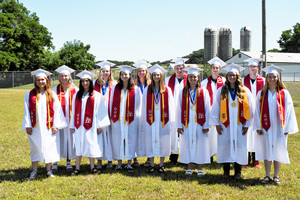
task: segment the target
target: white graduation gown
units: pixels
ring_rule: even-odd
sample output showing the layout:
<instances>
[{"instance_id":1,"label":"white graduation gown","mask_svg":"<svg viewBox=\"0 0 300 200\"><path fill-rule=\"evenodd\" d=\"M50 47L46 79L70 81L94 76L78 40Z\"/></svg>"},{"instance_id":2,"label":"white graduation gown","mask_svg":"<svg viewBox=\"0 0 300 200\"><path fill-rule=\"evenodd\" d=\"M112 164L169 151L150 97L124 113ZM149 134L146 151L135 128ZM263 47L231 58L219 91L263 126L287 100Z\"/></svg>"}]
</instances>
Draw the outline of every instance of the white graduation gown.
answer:
<instances>
[{"instance_id":1,"label":"white graduation gown","mask_svg":"<svg viewBox=\"0 0 300 200\"><path fill-rule=\"evenodd\" d=\"M180 162L187 164L189 163L204 164L210 163L210 155L211 157L210 149L209 132L204 134L201 129L208 129L209 127L210 103L210 99L208 91L203 87L204 96L205 112L205 116L206 120L203 126L199 125L195 120L196 111L191 109L192 102L190 98L189 103L189 121L187 129L183 123L182 125L181 118L181 113L184 111L181 109L182 103L182 96L183 90L180 91L178 102L179 102L177 120L177 128L184 128L184 133L180 135L180 145L179 149L180 157Z\"/></svg>"},{"instance_id":2,"label":"white graduation gown","mask_svg":"<svg viewBox=\"0 0 300 200\"><path fill-rule=\"evenodd\" d=\"M59 143L60 149L60 158L67 159L67 158L71 159L75 159L75 144L73 135L70 131L70 125L69 106L69 88L65 91L65 118L68 125L67 127L59 130L59 137L57 137ZM55 94L57 94L57 86L56 86L52 88L52 89ZM73 83L73 88L74 86L77 93L78 89ZM75 95L74 93L73 98Z\"/></svg>"},{"instance_id":3,"label":"white graduation gown","mask_svg":"<svg viewBox=\"0 0 300 200\"><path fill-rule=\"evenodd\" d=\"M228 107L229 109L229 118L230 122L227 128L223 124L220 119L220 109L221 93L222 87L217 90L217 96L216 100L213 105L210 117L210 125L221 125L223 129L222 134L218 136L218 141L217 162L222 163L237 162L238 164L245 165L248 163L247 137L247 134L242 136L242 129L243 125L240 123L238 126L238 103L237 96L233 102L230 93L228 93L229 101ZM250 120L246 120L244 127L249 127L253 118L254 114L254 110L253 99L251 93L248 88L245 88L247 93L247 97L249 105L251 117ZM237 105L234 107L230 106L234 101Z\"/></svg>"},{"instance_id":4,"label":"white graduation gown","mask_svg":"<svg viewBox=\"0 0 300 200\"><path fill-rule=\"evenodd\" d=\"M145 146L146 145L145 142L146 142L145 137L144 128L145 124L145 120L142 115L142 113L141 112L141 117L139 119L139 131L138 136L137 153L137 157L146 157ZM143 89L143 94L140 87L138 86L137 86L140 90L143 99L143 96L146 92L147 94L147 87ZM142 108L144 108L144 102L142 98L141 105L140 104L142 110L145 111L147 110Z\"/></svg>"},{"instance_id":5,"label":"white graduation gown","mask_svg":"<svg viewBox=\"0 0 300 200\"><path fill-rule=\"evenodd\" d=\"M174 95L174 108L176 108L178 107L178 103L177 100L180 92L184 87L184 80L182 80L179 84L179 82L177 78L175 78ZM178 144L179 140L177 130L173 130L176 132L173 134L172 133L171 144L171 153L174 154L178 154ZM171 77L172 76L170 76L165 79L165 84L168 86L169 81ZM175 113L175 119L177 118L177 114L179 113Z\"/></svg>"},{"instance_id":6,"label":"white graduation gown","mask_svg":"<svg viewBox=\"0 0 300 200\"><path fill-rule=\"evenodd\" d=\"M284 135L284 133L293 134L299 131L295 113L292 99L289 92L286 90L284 90L285 96L285 122L284 127L282 130L278 110L276 98L276 93L272 94L268 89L268 99L269 107L270 125L271 125L268 131L263 130L263 135L257 135L256 140L256 159L259 160L277 161L286 164L290 164L290 162L288 153L287 144L288 135ZM256 108L255 125L255 130L261 130L260 117L260 101L259 101L261 94L261 90L257 96Z\"/></svg>"},{"instance_id":7,"label":"white graduation gown","mask_svg":"<svg viewBox=\"0 0 300 200\"><path fill-rule=\"evenodd\" d=\"M97 128L104 128L110 125L110 122L108 114L107 109L105 109L105 105L99 93L94 92L94 107L92 127L87 131L84 126L84 118L87 100L89 96L89 93L82 97L81 102L82 100L81 113L81 126L77 129L74 124L75 110L75 102L77 94L78 93L74 94L72 105L72 110L73 110L70 124L70 128L75 129L74 135L75 141L76 156L79 156L95 158L102 157L104 152L102 143L98 143L98 139ZM103 112L99 112L100 109Z\"/></svg>"},{"instance_id":8,"label":"white graduation gown","mask_svg":"<svg viewBox=\"0 0 300 200\"><path fill-rule=\"evenodd\" d=\"M143 109L142 118L144 122L144 139L143 143L145 146L145 151L146 157L168 157L171 153L171 140L172 136L171 135L175 133L175 128L174 124L175 120L174 115L175 114L174 103L172 92L168 86L168 99L169 115L169 119L168 123L166 123L164 127L162 127L161 116L161 97L157 105L154 101L154 104L158 106L158 110L154 109L154 121L151 126L147 121L147 95L148 87L146 87L143 96Z\"/></svg>"},{"instance_id":9,"label":"white graduation gown","mask_svg":"<svg viewBox=\"0 0 300 200\"><path fill-rule=\"evenodd\" d=\"M102 146L104 151L103 153L103 157L100 158L103 160L113 161L112 148L112 140L111 125L110 125L106 127L105 127L100 135L98 135L98 143ZM100 94L101 98L102 96L102 100L105 104L105 107L108 112L109 94L109 87L108 87L106 92L103 96L103 93ZM97 81L97 79L93 81L93 85L95 85L95 81ZM116 81L113 81L113 87L116 83ZM99 110L99 112L102 112L102 110Z\"/></svg>"},{"instance_id":10,"label":"white graduation gown","mask_svg":"<svg viewBox=\"0 0 300 200\"><path fill-rule=\"evenodd\" d=\"M30 118L29 105L29 95L30 91L26 93L24 101L24 116L22 126L22 130L26 131L26 128L32 128L32 135L28 135L28 137L31 149L30 153L32 162L37 161L48 163L56 162L60 160L60 150L59 143L57 143L57 138L60 136L58 131L54 136L52 133L52 129L48 129L46 125L47 115L47 102L46 93L40 94L40 98L37 102L37 127L32 127ZM56 94L52 92L54 99L53 110L54 108L53 127L51 128L57 128L59 129L67 127L67 123L64 116L61 106Z\"/></svg>"},{"instance_id":11,"label":"white graduation gown","mask_svg":"<svg viewBox=\"0 0 300 200\"><path fill-rule=\"evenodd\" d=\"M216 128L215 126L211 126L209 130L208 135L210 143L210 155L213 156L217 154L217 138L218 132L217 134ZM217 101L216 100L217 92L217 84L212 81L211 82L211 86L213 93L213 102ZM205 88L207 88L208 79L204 79L201 83L201 87L202 86ZM226 80L224 77L223 77L222 78L224 84Z\"/></svg>"},{"instance_id":12,"label":"white graduation gown","mask_svg":"<svg viewBox=\"0 0 300 200\"><path fill-rule=\"evenodd\" d=\"M248 141L248 152L255 152L255 143L257 135L256 131L254 129L254 120L253 119L251 125L250 125L247 133ZM253 98L254 106L255 110L256 108L256 93L257 89L256 87L257 83L256 79L252 84L252 82L250 79L251 93ZM242 79L242 83L244 84L244 76ZM264 82L265 84L265 80L263 77Z\"/></svg>"},{"instance_id":13,"label":"white graduation gown","mask_svg":"<svg viewBox=\"0 0 300 200\"><path fill-rule=\"evenodd\" d=\"M126 160L130 160L136 157L138 139L139 129L139 120L141 113L141 107L142 96L139 88L135 86L135 105L134 120L128 125L124 123L125 115L125 111L126 99L128 90L124 91L122 88L122 91L120 109L120 120L115 122L111 121L112 133L112 138L113 160L121 160L125 158ZM112 89L111 93L110 110L111 110L113 102L114 96L114 92L116 85Z\"/></svg>"}]
</instances>

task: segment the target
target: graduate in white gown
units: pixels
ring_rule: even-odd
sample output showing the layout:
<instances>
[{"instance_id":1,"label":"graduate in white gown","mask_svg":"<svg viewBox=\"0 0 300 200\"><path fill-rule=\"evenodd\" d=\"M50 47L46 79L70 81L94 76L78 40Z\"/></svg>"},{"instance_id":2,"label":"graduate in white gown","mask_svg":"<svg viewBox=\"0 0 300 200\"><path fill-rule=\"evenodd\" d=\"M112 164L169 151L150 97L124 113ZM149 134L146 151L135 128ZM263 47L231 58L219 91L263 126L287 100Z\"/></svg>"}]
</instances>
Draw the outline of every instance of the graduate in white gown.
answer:
<instances>
[{"instance_id":1,"label":"graduate in white gown","mask_svg":"<svg viewBox=\"0 0 300 200\"><path fill-rule=\"evenodd\" d=\"M175 110L173 97L171 89L164 83L164 75L167 71L163 68L157 64L152 67L148 70L151 74L151 84L147 87L145 89L143 96L143 108L142 119L144 122L144 139L143 143L145 146L145 153L148 158L150 158L150 166L149 171L150 173L154 172L154 157L160 157L159 173L164 173L164 159L171 154L171 142L172 134L175 134L174 128L175 117L174 119Z\"/></svg>"},{"instance_id":2,"label":"graduate in white gown","mask_svg":"<svg viewBox=\"0 0 300 200\"><path fill-rule=\"evenodd\" d=\"M210 101L210 105L211 107L216 100L217 93L217 90L224 85L226 79L220 75L219 76L220 69L226 65L226 63L219 58L215 57L208 61L210 65L211 76L205 79L201 82L201 86L207 89L209 93ZM213 156L217 154L217 133L216 128L215 126L211 126L209 130L208 137L209 137L210 145L211 162L213 162Z\"/></svg>"},{"instance_id":3,"label":"graduate in white gown","mask_svg":"<svg viewBox=\"0 0 300 200\"><path fill-rule=\"evenodd\" d=\"M107 109L109 113L109 102L111 95L111 91L113 86L116 85L116 81L114 79L112 75L111 67L115 66L115 64L111 62L107 61L103 61L95 65L101 68L99 74L98 79L94 80L93 83L94 87L94 91L100 93L100 95L105 103L106 111ZM102 159L108 161L108 163L106 167L108 169L112 168L112 162L113 158L112 153L112 141L111 126L110 126L103 128L102 134L98 134L98 140L99 144L104 151L103 153L103 157L102 158L98 158L97 168L98 170L102 170ZM100 113L103 110L99 110Z\"/></svg>"},{"instance_id":4,"label":"graduate in white gown","mask_svg":"<svg viewBox=\"0 0 300 200\"><path fill-rule=\"evenodd\" d=\"M177 100L180 92L184 87L186 85L187 79L187 75L183 69L185 68L185 62L189 59L183 58L177 58L172 60L173 63L174 61L174 74L170 76L165 79L165 84L169 86L172 92L174 99L174 105L176 109L178 105ZM170 161L175 165L177 164L178 160L178 140L179 138L176 129L174 130L175 132L174 137L172 137L172 141L171 143L172 145L171 150ZM178 113L175 113L175 119L177 114Z\"/></svg>"},{"instance_id":5,"label":"graduate in white gown","mask_svg":"<svg viewBox=\"0 0 300 200\"><path fill-rule=\"evenodd\" d=\"M79 91L75 95L72 102L72 113L70 127L75 139L76 159L76 169L70 174L74 176L80 174L80 165L82 157L86 157L89 158L90 164L91 173L96 173L98 174L102 172L95 167L94 162L94 158L98 158L103 156L104 150L98 142L98 135L102 134L103 129L110 125L109 117L108 112L105 106L105 103L102 99L99 93L94 91L92 79L97 76L85 70L76 75L80 78L79 87Z\"/></svg>"},{"instance_id":6,"label":"graduate in white gown","mask_svg":"<svg viewBox=\"0 0 300 200\"><path fill-rule=\"evenodd\" d=\"M235 64L230 64L224 68L227 72L225 85L218 89L216 100L213 105L210 117L210 124L215 125L218 133L218 142L217 163L223 163L224 174L223 175L224 178L229 178L230 172L230 163L234 162L235 174L235 179L241 179L241 165L248 164L247 138L246 134L254 114L254 106L251 93L248 88L244 87L241 82L240 72L243 68Z\"/></svg>"},{"instance_id":7,"label":"graduate in white gown","mask_svg":"<svg viewBox=\"0 0 300 200\"><path fill-rule=\"evenodd\" d=\"M287 145L288 134L293 134L299 131L294 108L292 99L290 94L283 83L280 79L279 74L283 69L273 65L270 65L263 69L266 73L266 83L263 89L258 93L256 105L255 128L258 134L256 142L256 158L259 160L264 160L266 176L261 182L266 183L271 181L270 174L272 162L274 163L274 172L273 181L278 184L280 183L279 176L279 171L282 163L286 164L290 164Z\"/></svg>"},{"instance_id":8,"label":"graduate in white gown","mask_svg":"<svg viewBox=\"0 0 300 200\"><path fill-rule=\"evenodd\" d=\"M184 69L188 72L187 83L183 90L180 92L178 101L177 130L180 135L180 146L179 150L181 163L188 164L186 172L186 175L191 175L193 172L192 167L192 163L195 163L197 166L197 175L201 176L205 175L202 169L202 164L206 164L210 163L210 145L208 133L209 131L209 124L210 102L209 94L207 90L200 85L200 78L199 73L200 69L197 67L188 67Z\"/></svg>"},{"instance_id":9,"label":"graduate in white gown","mask_svg":"<svg viewBox=\"0 0 300 200\"><path fill-rule=\"evenodd\" d=\"M262 90L264 86L265 79L258 73L260 64L259 59L251 58L244 61L248 62L248 66L249 74L242 78L242 82L244 86L248 88L251 92L253 99L256 100L256 96L260 90ZM248 140L248 163L247 165L243 165L243 167L248 167L251 163L252 161L253 166L260 169L262 167L261 166L255 156L255 142L257 135L256 131L254 129L254 125L253 123L249 126L247 134ZM254 103L255 105L255 101L254 100ZM255 120L251 121L254 122L254 121Z\"/></svg>"},{"instance_id":10,"label":"graduate in white gown","mask_svg":"<svg viewBox=\"0 0 300 200\"><path fill-rule=\"evenodd\" d=\"M67 127L67 124L59 101L56 94L51 90L51 86L48 78L46 78L52 74L46 70L38 69L30 74L35 75L34 88L30 91L26 93L24 100L24 116L22 126L22 130L26 131L29 141L31 149L30 156L31 154L32 170L29 179L32 180L37 177L38 162L46 162L47 177L54 177L53 173L51 169L52 162L56 162L60 160L59 151L59 143L57 143L57 137L59 137L57 133L59 129Z\"/></svg>"},{"instance_id":11,"label":"graduate in white gown","mask_svg":"<svg viewBox=\"0 0 300 200\"><path fill-rule=\"evenodd\" d=\"M122 170L122 159L126 159L128 163L125 167L128 171L132 172L131 160L136 157L138 139L139 129L139 120L141 112L141 106L142 96L139 88L135 86L132 80L131 73L132 67L127 65L117 66L121 68L120 73L120 77L117 84L113 88L111 94L110 106L110 110L112 133L112 139L113 159L118 160L118 164L115 169L118 170Z\"/></svg>"},{"instance_id":12,"label":"graduate in white gown","mask_svg":"<svg viewBox=\"0 0 300 200\"><path fill-rule=\"evenodd\" d=\"M78 90L78 88L72 83L72 79L71 75L75 70L72 69L64 65L55 70L59 75L58 74L59 84L51 89L56 93L61 104L62 109L66 120L68 125L66 128L59 130L59 134L58 141L60 145L60 158L66 159L66 169L69 170L73 170L72 166L70 162L71 159L75 159L75 146L73 134L70 131L70 121L72 109L72 99L74 95ZM57 162L53 162L52 170L57 170Z\"/></svg>"},{"instance_id":13,"label":"graduate in white gown","mask_svg":"<svg viewBox=\"0 0 300 200\"><path fill-rule=\"evenodd\" d=\"M149 73L147 69L152 65L143 60L141 60L137 62L132 65L137 69L137 70L135 78L134 83L140 89L142 96L143 94L145 89L149 84L150 86L151 81ZM145 157L145 148L144 150L145 144L141 141L144 141L143 136L144 138L144 133L143 129L144 125L144 120L141 118L140 117L139 127L138 144L137 157ZM136 157L134 160L133 166L139 166L139 163ZM150 165L150 161L148 157L147 160L144 164L144 166L149 167ZM143 105L141 105L141 108L143 108Z\"/></svg>"}]
</instances>

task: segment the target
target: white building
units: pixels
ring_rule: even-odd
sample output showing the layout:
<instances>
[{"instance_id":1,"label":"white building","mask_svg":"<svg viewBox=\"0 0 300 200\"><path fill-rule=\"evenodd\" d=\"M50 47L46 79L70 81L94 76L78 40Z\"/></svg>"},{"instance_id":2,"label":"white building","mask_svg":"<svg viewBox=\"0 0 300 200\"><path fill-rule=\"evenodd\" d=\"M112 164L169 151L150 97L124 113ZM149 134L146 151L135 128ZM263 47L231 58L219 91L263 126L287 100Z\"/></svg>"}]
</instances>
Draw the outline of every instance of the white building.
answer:
<instances>
[{"instance_id":1,"label":"white building","mask_svg":"<svg viewBox=\"0 0 300 200\"><path fill-rule=\"evenodd\" d=\"M273 64L284 69L284 70L281 74L282 80L285 81L300 81L300 53L289 53L267 52L267 65ZM260 59L262 57L262 53L260 52L252 52L242 51L237 54L226 61L227 64L234 63L242 66L246 68L245 69L241 74L243 76L249 73L247 65L247 63L243 61L249 58L256 58Z\"/></svg>"}]
</instances>

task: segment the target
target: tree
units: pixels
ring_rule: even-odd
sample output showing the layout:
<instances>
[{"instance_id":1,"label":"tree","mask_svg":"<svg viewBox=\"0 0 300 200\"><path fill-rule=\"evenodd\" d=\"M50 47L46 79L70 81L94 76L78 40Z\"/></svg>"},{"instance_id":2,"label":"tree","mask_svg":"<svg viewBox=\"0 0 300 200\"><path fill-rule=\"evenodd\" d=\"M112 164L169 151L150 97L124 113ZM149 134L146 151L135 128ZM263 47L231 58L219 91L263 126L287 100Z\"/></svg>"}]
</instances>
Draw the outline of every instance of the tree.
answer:
<instances>
[{"instance_id":1,"label":"tree","mask_svg":"<svg viewBox=\"0 0 300 200\"><path fill-rule=\"evenodd\" d=\"M204 60L204 49L200 49L196 51L194 51L190 54L186 56L183 57L190 59L187 62L187 64L203 64Z\"/></svg>"},{"instance_id":2,"label":"tree","mask_svg":"<svg viewBox=\"0 0 300 200\"><path fill-rule=\"evenodd\" d=\"M268 52L280 52L280 50L276 48L274 48L267 51Z\"/></svg>"},{"instance_id":3,"label":"tree","mask_svg":"<svg viewBox=\"0 0 300 200\"><path fill-rule=\"evenodd\" d=\"M75 70L93 69L95 65L95 56L88 52L90 48L90 45L84 45L81 41L77 40L72 41L74 42L70 41L66 42L63 46L58 52L59 56L62 61L62 63L66 65Z\"/></svg>"},{"instance_id":4,"label":"tree","mask_svg":"<svg viewBox=\"0 0 300 200\"><path fill-rule=\"evenodd\" d=\"M25 7L14 0L4 0L0 2L0 70L33 70L43 66L42 58L44 57L44 50L54 48L52 41L51 33L44 26L39 23L39 19L35 13L30 13Z\"/></svg>"},{"instance_id":5,"label":"tree","mask_svg":"<svg viewBox=\"0 0 300 200\"><path fill-rule=\"evenodd\" d=\"M232 56L234 56L240 52L240 49L236 49L232 48Z\"/></svg>"},{"instance_id":6,"label":"tree","mask_svg":"<svg viewBox=\"0 0 300 200\"><path fill-rule=\"evenodd\" d=\"M300 23L297 23L297 24L293 26L293 30L291 29L283 31L279 40L277 41L279 44L282 52L292 52L296 53L300 52Z\"/></svg>"}]
</instances>

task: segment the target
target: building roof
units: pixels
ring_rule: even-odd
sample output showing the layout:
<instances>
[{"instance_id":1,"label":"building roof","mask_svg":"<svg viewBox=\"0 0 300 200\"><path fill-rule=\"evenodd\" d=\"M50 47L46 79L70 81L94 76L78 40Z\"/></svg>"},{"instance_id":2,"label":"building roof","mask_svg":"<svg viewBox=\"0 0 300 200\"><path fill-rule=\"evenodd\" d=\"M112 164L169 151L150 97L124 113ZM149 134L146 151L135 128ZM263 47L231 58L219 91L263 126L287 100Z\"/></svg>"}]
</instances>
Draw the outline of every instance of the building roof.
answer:
<instances>
[{"instance_id":1,"label":"building roof","mask_svg":"<svg viewBox=\"0 0 300 200\"><path fill-rule=\"evenodd\" d=\"M267 62L270 63L300 63L300 53L291 53L273 52L268 52L266 53L267 57ZM261 58L262 53L260 52L259 52L241 51L240 53L244 54L244 55L249 57L250 58ZM229 58L228 62L230 60Z\"/></svg>"}]
</instances>

